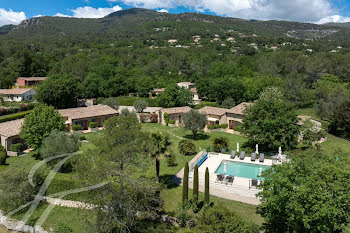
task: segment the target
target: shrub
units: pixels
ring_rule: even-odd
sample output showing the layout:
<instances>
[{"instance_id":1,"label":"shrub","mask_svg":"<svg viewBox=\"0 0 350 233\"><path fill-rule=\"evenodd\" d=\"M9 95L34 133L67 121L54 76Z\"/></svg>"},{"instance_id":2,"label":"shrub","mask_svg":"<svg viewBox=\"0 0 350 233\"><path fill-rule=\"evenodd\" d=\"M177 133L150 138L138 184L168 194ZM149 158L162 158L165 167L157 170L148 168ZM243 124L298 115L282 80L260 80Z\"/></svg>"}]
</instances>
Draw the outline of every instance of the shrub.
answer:
<instances>
[{"instance_id":1,"label":"shrub","mask_svg":"<svg viewBox=\"0 0 350 233\"><path fill-rule=\"evenodd\" d=\"M177 122L174 120L169 120L168 123L171 124L175 124Z\"/></svg>"},{"instance_id":2,"label":"shrub","mask_svg":"<svg viewBox=\"0 0 350 233\"><path fill-rule=\"evenodd\" d=\"M23 112L15 114L8 116L7 116L0 118L0 123L14 120L23 118L31 112L32 111L25 111L27 112Z\"/></svg>"},{"instance_id":3,"label":"shrub","mask_svg":"<svg viewBox=\"0 0 350 233\"><path fill-rule=\"evenodd\" d=\"M218 152L218 153L222 151L222 149L227 149L229 145L228 140L226 137L218 137L214 139L213 144L213 148L214 152Z\"/></svg>"},{"instance_id":4,"label":"shrub","mask_svg":"<svg viewBox=\"0 0 350 233\"><path fill-rule=\"evenodd\" d=\"M23 148L23 144L22 143L18 143L16 144L12 144L10 147L10 151L19 153L22 152Z\"/></svg>"},{"instance_id":5,"label":"shrub","mask_svg":"<svg viewBox=\"0 0 350 233\"><path fill-rule=\"evenodd\" d=\"M79 135L79 140L82 141L86 140L86 139L85 135L81 135L80 137Z\"/></svg>"},{"instance_id":6,"label":"shrub","mask_svg":"<svg viewBox=\"0 0 350 233\"><path fill-rule=\"evenodd\" d=\"M110 98L104 99L102 103L103 104L108 106L116 110L118 110L120 105L120 103L118 99L111 97Z\"/></svg>"},{"instance_id":7,"label":"shrub","mask_svg":"<svg viewBox=\"0 0 350 233\"><path fill-rule=\"evenodd\" d=\"M179 150L181 154L186 155L192 155L196 154L197 150L196 151L196 146L193 141L186 139L179 141Z\"/></svg>"},{"instance_id":8,"label":"shrub","mask_svg":"<svg viewBox=\"0 0 350 233\"><path fill-rule=\"evenodd\" d=\"M165 123L169 123L169 117L168 113L164 113L163 117L164 115L164 119Z\"/></svg>"},{"instance_id":9,"label":"shrub","mask_svg":"<svg viewBox=\"0 0 350 233\"><path fill-rule=\"evenodd\" d=\"M151 123L158 123L158 114L154 113L153 112L150 116Z\"/></svg>"},{"instance_id":10,"label":"shrub","mask_svg":"<svg viewBox=\"0 0 350 233\"><path fill-rule=\"evenodd\" d=\"M5 148L0 144L0 165L2 165L6 164L7 153Z\"/></svg>"},{"instance_id":11,"label":"shrub","mask_svg":"<svg viewBox=\"0 0 350 233\"><path fill-rule=\"evenodd\" d=\"M225 129L228 127L228 124L222 124L220 125L212 125L208 126L209 131L210 130L217 129L222 129L220 128Z\"/></svg>"},{"instance_id":12,"label":"shrub","mask_svg":"<svg viewBox=\"0 0 350 233\"><path fill-rule=\"evenodd\" d=\"M241 132L242 132L242 126L236 126L234 129L234 131Z\"/></svg>"},{"instance_id":13,"label":"shrub","mask_svg":"<svg viewBox=\"0 0 350 233\"><path fill-rule=\"evenodd\" d=\"M90 122L89 124L89 128L97 128L98 126L97 122Z\"/></svg>"},{"instance_id":14,"label":"shrub","mask_svg":"<svg viewBox=\"0 0 350 233\"><path fill-rule=\"evenodd\" d=\"M176 157L174 153L172 152L174 151L168 150L165 154L165 155L167 159L167 163L168 167L173 167L177 166L176 159Z\"/></svg>"},{"instance_id":15,"label":"shrub","mask_svg":"<svg viewBox=\"0 0 350 233\"><path fill-rule=\"evenodd\" d=\"M74 131L78 131L82 130L82 126L80 125L75 124L73 125L72 126L72 130Z\"/></svg>"}]
</instances>

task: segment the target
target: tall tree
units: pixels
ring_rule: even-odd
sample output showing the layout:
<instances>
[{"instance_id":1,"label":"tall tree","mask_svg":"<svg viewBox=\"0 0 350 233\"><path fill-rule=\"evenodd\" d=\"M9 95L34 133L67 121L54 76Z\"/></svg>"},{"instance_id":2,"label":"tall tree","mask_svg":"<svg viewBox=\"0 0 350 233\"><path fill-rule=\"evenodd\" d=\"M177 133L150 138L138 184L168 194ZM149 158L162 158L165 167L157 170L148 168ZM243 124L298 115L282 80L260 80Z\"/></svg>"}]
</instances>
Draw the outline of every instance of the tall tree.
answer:
<instances>
[{"instance_id":1,"label":"tall tree","mask_svg":"<svg viewBox=\"0 0 350 233\"><path fill-rule=\"evenodd\" d=\"M264 226L267 232L345 232L346 227L349 222L350 214L349 210L350 206L350 195L348 191L350 188L350 174L350 163L349 156L340 152L329 155L318 151L301 155L303 156L293 155L290 163L285 163L266 170L263 174L262 191L258 194L261 199L261 203L258 208L258 212L263 216L265 221Z\"/></svg>"},{"instance_id":2,"label":"tall tree","mask_svg":"<svg viewBox=\"0 0 350 233\"><path fill-rule=\"evenodd\" d=\"M138 212L151 212L159 203L158 186L149 179L143 178L136 175L135 170L148 168L150 164L150 153L154 150L153 146L153 142L149 134L141 131L141 125L136 117L132 115L130 116L122 116L110 118L105 121L105 129L99 137L94 142L95 147L78 157L77 161L74 165L78 175L77 179L87 180L89 184L94 184L108 182L103 191L90 197L101 206L95 209L96 216L95 232L127 232L135 223Z\"/></svg>"},{"instance_id":3,"label":"tall tree","mask_svg":"<svg viewBox=\"0 0 350 233\"><path fill-rule=\"evenodd\" d=\"M54 107L43 104L37 104L31 113L26 116L20 132L20 137L25 141L27 145L35 149L39 149L42 144L43 139L48 136L49 136L51 132L55 130L62 131L65 129L64 124L64 120L58 111L54 109Z\"/></svg>"},{"instance_id":4,"label":"tall tree","mask_svg":"<svg viewBox=\"0 0 350 233\"><path fill-rule=\"evenodd\" d=\"M185 106L191 103L192 103L192 94L188 89L179 87L175 84L172 84L167 87L166 87L164 92L160 93L157 98L158 105L165 108Z\"/></svg>"},{"instance_id":5,"label":"tall tree","mask_svg":"<svg viewBox=\"0 0 350 233\"><path fill-rule=\"evenodd\" d=\"M186 162L184 169L183 180L183 185L182 196L182 200L183 206L186 202L187 204L188 198L188 189L189 173L189 169L188 162Z\"/></svg>"},{"instance_id":6,"label":"tall tree","mask_svg":"<svg viewBox=\"0 0 350 233\"><path fill-rule=\"evenodd\" d=\"M205 204L209 204L209 200L210 202L209 197L210 199L209 194L210 196L209 191L209 173L208 166L205 171L205 187L204 198L204 202Z\"/></svg>"},{"instance_id":7,"label":"tall tree","mask_svg":"<svg viewBox=\"0 0 350 233\"><path fill-rule=\"evenodd\" d=\"M153 157L155 157L156 177L157 183L159 182L160 170L160 164L161 156L165 154L166 150L167 151L171 144L170 138L168 134L157 133L153 133L151 134L153 141L154 146L155 144L154 150L152 154Z\"/></svg>"},{"instance_id":8,"label":"tall tree","mask_svg":"<svg viewBox=\"0 0 350 233\"><path fill-rule=\"evenodd\" d=\"M193 135L193 137L196 137L198 131L203 130L205 126L207 123L207 119L206 115L199 112L195 110L191 109L188 113L185 113L183 117L183 121L185 128L189 129L192 131Z\"/></svg>"},{"instance_id":9,"label":"tall tree","mask_svg":"<svg viewBox=\"0 0 350 233\"><path fill-rule=\"evenodd\" d=\"M56 108L60 109L67 108L76 107L78 98L80 98L82 95L81 85L74 77L66 75L53 75L43 82L39 84L36 96L37 100L48 105L54 106Z\"/></svg>"},{"instance_id":10,"label":"tall tree","mask_svg":"<svg viewBox=\"0 0 350 233\"><path fill-rule=\"evenodd\" d=\"M194 170L193 187L193 198L195 205L198 203L199 189L199 184L198 169L198 165L195 165Z\"/></svg>"},{"instance_id":11,"label":"tall tree","mask_svg":"<svg viewBox=\"0 0 350 233\"><path fill-rule=\"evenodd\" d=\"M350 140L350 101L345 101L347 102L344 102L335 109L331 117L331 122L329 126L329 131L330 133L343 138Z\"/></svg>"},{"instance_id":12,"label":"tall tree","mask_svg":"<svg viewBox=\"0 0 350 233\"><path fill-rule=\"evenodd\" d=\"M298 120L296 111L293 106L286 101L281 91L277 88L267 88L260 96L260 98L252 106L248 108L245 116L243 120L243 133L249 137L247 144L249 147L254 148L257 143L263 151L277 151L280 146L285 150L293 149L297 145L297 141L299 133L299 128L297 125Z\"/></svg>"}]
</instances>

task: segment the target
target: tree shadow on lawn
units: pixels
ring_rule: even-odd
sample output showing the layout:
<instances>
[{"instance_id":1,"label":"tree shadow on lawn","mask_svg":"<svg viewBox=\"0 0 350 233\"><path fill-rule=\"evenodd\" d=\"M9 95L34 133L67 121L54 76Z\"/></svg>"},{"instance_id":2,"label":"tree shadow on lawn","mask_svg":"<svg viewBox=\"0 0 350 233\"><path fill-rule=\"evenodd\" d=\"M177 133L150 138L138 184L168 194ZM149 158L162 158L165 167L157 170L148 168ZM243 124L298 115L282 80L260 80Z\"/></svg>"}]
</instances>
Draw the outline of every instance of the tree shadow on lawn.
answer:
<instances>
[{"instance_id":1,"label":"tree shadow on lawn","mask_svg":"<svg viewBox=\"0 0 350 233\"><path fill-rule=\"evenodd\" d=\"M197 141L200 140L206 140L210 138L210 136L206 134L200 133L195 136L197 137L193 137L193 135L191 134L185 135L184 138L185 138Z\"/></svg>"},{"instance_id":2,"label":"tree shadow on lawn","mask_svg":"<svg viewBox=\"0 0 350 233\"><path fill-rule=\"evenodd\" d=\"M160 177L160 183L164 184L166 188L166 189L170 189L178 187L180 182L181 182L181 179L178 178L174 175L166 174L161 176Z\"/></svg>"}]
</instances>

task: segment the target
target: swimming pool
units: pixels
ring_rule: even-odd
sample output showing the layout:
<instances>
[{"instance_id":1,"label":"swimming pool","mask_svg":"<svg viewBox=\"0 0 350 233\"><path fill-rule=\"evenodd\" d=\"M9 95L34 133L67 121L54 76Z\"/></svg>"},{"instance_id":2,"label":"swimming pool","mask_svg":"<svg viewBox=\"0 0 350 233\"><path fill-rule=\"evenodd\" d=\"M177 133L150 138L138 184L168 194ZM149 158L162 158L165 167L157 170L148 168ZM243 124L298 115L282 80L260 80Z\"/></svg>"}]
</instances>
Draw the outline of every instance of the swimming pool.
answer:
<instances>
[{"instance_id":1,"label":"swimming pool","mask_svg":"<svg viewBox=\"0 0 350 233\"><path fill-rule=\"evenodd\" d=\"M215 172L217 174L222 174L229 175L251 179L262 179L258 177L260 172L260 168L262 168L262 172L269 168L269 166L257 164L252 164L240 162L236 162L223 160ZM224 163L226 163L226 172L224 172Z\"/></svg>"}]
</instances>

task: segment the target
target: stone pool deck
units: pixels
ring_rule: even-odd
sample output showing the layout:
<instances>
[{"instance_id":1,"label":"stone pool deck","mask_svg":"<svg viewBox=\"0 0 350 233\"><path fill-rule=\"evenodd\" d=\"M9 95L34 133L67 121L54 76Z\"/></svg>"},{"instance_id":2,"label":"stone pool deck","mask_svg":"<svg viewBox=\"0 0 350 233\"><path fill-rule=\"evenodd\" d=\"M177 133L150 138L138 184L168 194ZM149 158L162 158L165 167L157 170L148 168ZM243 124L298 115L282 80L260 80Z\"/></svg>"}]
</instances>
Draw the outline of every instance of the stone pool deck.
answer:
<instances>
[{"instance_id":1,"label":"stone pool deck","mask_svg":"<svg viewBox=\"0 0 350 233\"><path fill-rule=\"evenodd\" d=\"M262 163L257 160L253 162L250 157L245 157L245 159L241 160L237 157L234 159L230 159L230 155L226 154L213 153L209 153L207 158L199 168L199 190L204 193L204 184L205 170L207 166L209 170L210 190L210 195L235 201L242 202L247 204L256 205L260 204L260 200L256 196L259 191L257 188L253 187L250 188L250 179L246 178L239 177L235 177L235 178L232 184L221 183L215 182L217 177L215 172L223 160L231 161L240 162L251 164L270 166L272 165L272 159L265 159L263 163ZM183 174L183 168L177 175L178 184L182 183ZM193 186L193 171L190 171L189 177L189 187L192 188Z\"/></svg>"}]
</instances>

